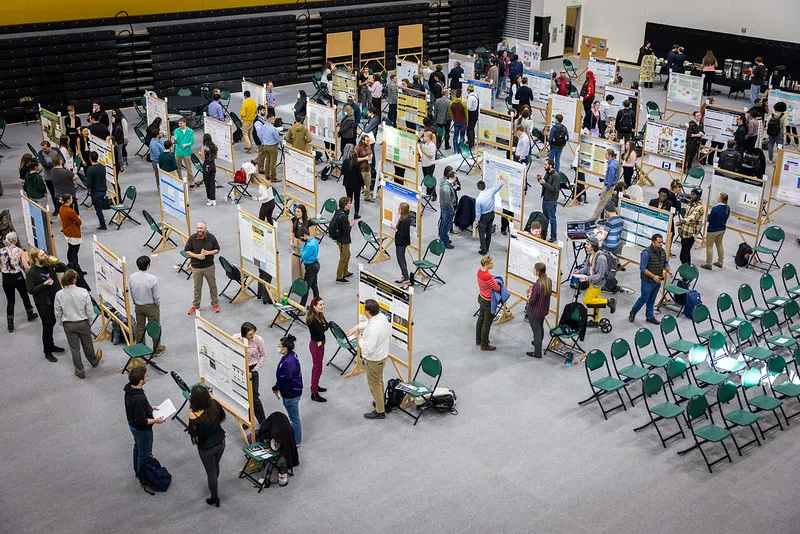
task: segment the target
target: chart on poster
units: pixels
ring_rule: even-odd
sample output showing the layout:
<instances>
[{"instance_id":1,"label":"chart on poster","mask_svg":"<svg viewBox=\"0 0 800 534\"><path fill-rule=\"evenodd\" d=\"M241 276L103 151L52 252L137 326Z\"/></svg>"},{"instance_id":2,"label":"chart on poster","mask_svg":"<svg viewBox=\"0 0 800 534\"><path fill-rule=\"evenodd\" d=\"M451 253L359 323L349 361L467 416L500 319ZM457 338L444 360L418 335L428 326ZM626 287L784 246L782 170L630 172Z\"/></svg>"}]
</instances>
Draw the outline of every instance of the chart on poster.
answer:
<instances>
[{"instance_id":1,"label":"chart on poster","mask_svg":"<svg viewBox=\"0 0 800 534\"><path fill-rule=\"evenodd\" d=\"M537 240L528 234L511 231L508 252L508 273L528 281L532 284L536 281L533 271L534 265L539 262L544 263L548 273L556 273L560 268L560 254L558 248L545 242Z\"/></svg>"},{"instance_id":2,"label":"chart on poster","mask_svg":"<svg viewBox=\"0 0 800 534\"><path fill-rule=\"evenodd\" d=\"M746 176L716 168L713 173L711 179L710 198L714 203L719 193L723 192L728 195L728 205L732 214L747 216L754 220L758 219L762 202L764 186L763 180L750 176Z\"/></svg>"},{"instance_id":3,"label":"chart on poster","mask_svg":"<svg viewBox=\"0 0 800 534\"><path fill-rule=\"evenodd\" d=\"M676 73L670 71L668 83L667 102L681 103L698 107L702 105L703 91L703 76L693 76L689 74Z\"/></svg>"},{"instance_id":4,"label":"chart on poster","mask_svg":"<svg viewBox=\"0 0 800 534\"><path fill-rule=\"evenodd\" d=\"M620 202L620 216L623 220L623 230L621 238L625 246L630 246L642 249L650 246L653 234L658 233L665 237L666 242L670 229L670 213L623 198Z\"/></svg>"},{"instance_id":5,"label":"chart on poster","mask_svg":"<svg viewBox=\"0 0 800 534\"><path fill-rule=\"evenodd\" d=\"M776 192L776 198L781 201L800 207L800 153L792 152L786 150L782 150L777 161L776 170L779 174L779 180Z\"/></svg>"},{"instance_id":6,"label":"chart on poster","mask_svg":"<svg viewBox=\"0 0 800 534\"><path fill-rule=\"evenodd\" d=\"M542 49L541 45L535 45L531 43L522 42L518 41L516 45L516 51L525 70L539 70L541 61L541 51Z\"/></svg>"},{"instance_id":7,"label":"chart on poster","mask_svg":"<svg viewBox=\"0 0 800 534\"><path fill-rule=\"evenodd\" d=\"M703 120L706 138L718 143L726 143L728 139L733 139L733 133L737 127L737 118L743 114L743 111L709 105L706 105Z\"/></svg>"},{"instance_id":8,"label":"chart on poster","mask_svg":"<svg viewBox=\"0 0 800 534\"><path fill-rule=\"evenodd\" d=\"M347 103L348 96L351 96L357 100L357 96L358 88L356 76L349 73L336 70L332 71L332 95L334 99L338 104L343 105Z\"/></svg>"},{"instance_id":9,"label":"chart on poster","mask_svg":"<svg viewBox=\"0 0 800 534\"><path fill-rule=\"evenodd\" d=\"M478 122L478 140L483 143L491 144L505 147L510 145L513 132L513 120L512 116L498 112L480 108Z\"/></svg>"},{"instance_id":10,"label":"chart on poster","mask_svg":"<svg viewBox=\"0 0 800 534\"><path fill-rule=\"evenodd\" d=\"M420 193L406 188L392 182L382 181L382 204L381 223L383 231L388 234L395 230L391 227L397 224L400 204L404 202L409 204L410 210L411 225L410 232L412 244L418 242L418 233L417 235L420 214L416 212L419 204Z\"/></svg>"},{"instance_id":11,"label":"chart on poster","mask_svg":"<svg viewBox=\"0 0 800 534\"><path fill-rule=\"evenodd\" d=\"M256 273L260 269L275 278L277 271L277 234L274 226L244 211L240 207L238 212L239 218L240 253L243 260L254 265L255 269L247 270Z\"/></svg>"},{"instance_id":12,"label":"chart on poster","mask_svg":"<svg viewBox=\"0 0 800 534\"><path fill-rule=\"evenodd\" d=\"M495 212L505 210L511 212L515 217L521 218L526 166L522 164L506 159L497 158L487 153L484 153L482 170L483 174L482 178L488 188L493 188L503 179L506 184L495 194Z\"/></svg>"},{"instance_id":13,"label":"chart on poster","mask_svg":"<svg viewBox=\"0 0 800 534\"><path fill-rule=\"evenodd\" d=\"M365 300L372 299L378 302L381 312L387 317L392 328L392 334L391 343L408 352L412 320L411 313L412 294L364 270L360 270L359 275L358 297L359 301L359 321L366 321L363 308Z\"/></svg>"},{"instance_id":14,"label":"chart on poster","mask_svg":"<svg viewBox=\"0 0 800 534\"><path fill-rule=\"evenodd\" d=\"M240 343L222 334L201 318L195 318L195 326L199 371L199 375L204 381L206 386L211 388L213 396L235 414L238 418L250 421L250 406L249 383L247 377L247 349Z\"/></svg>"},{"instance_id":15,"label":"chart on poster","mask_svg":"<svg viewBox=\"0 0 800 534\"><path fill-rule=\"evenodd\" d=\"M386 160L392 163L398 163L404 166L414 169L417 167L416 154L417 137L413 134L404 132L388 126L384 126L383 133L383 140L386 157Z\"/></svg>"},{"instance_id":16,"label":"chart on poster","mask_svg":"<svg viewBox=\"0 0 800 534\"><path fill-rule=\"evenodd\" d=\"M653 154L682 161L684 156L687 130L682 126L675 125L654 121L648 121L645 136L644 151Z\"/></svg>"},{"instance_id":17,"label":"chart on poster","mask_svg":"<svg viewBox=\"0 0 800 534\"><path fill-rule=\"evenodd\" d=\"M125 285L123 265L123 260L115 257L110 254L96 240L93 244L93 254L97 293L101 299L115 308L116 310L124 315L128 309L127 294L125 290Z\"/></svg>"}]
</instances>

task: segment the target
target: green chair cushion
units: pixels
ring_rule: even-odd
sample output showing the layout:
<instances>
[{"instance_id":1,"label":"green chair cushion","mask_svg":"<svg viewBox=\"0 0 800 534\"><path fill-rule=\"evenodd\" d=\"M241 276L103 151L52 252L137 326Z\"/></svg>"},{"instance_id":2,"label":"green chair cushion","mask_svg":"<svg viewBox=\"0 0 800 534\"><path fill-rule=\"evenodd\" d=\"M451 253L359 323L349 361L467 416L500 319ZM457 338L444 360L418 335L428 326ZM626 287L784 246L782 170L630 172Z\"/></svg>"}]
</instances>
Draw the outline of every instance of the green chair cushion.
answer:
<instances>
[{"instance_id":1,"label":"green chair cushion","mask_svg":"<svg viewBox=\"0 0 800 534\"><path fill-rule=\"evenodd\" d=\"M610 376L606 376L592 382L593 386L604 391L611 392L619 390L625 386L624 382L616 378Z\"/></svg>"},{"instance_id":2,"label":"green chair cushion","mask_svg":"<svg viewBox=\"0 0 800 534\"><path fill-rule=\"evenodd\" d=\"M619 370L619 374L624 377L637 380L642 378L648 374L648 370L640 366L636 365L629 365Z\"/></svg>"},{"instance_id":3,"label":"green chair cushion","mask_svg":"<svg viewBox=\"0 0 800 534\"><path fill-rule=\"evenodd\" d=\"M438 265L434 263L424 259L422 260L415 260L412 262L414 266L419 267L425 269L429 269L433 268L437 266Z\"/></svg>"},{"instance_id":4,"label":"green chair cushion","mask_svg":"<svg viewBox=\"0 0 800 534\"><path fill-rule=\"evenodd\" d=\"M698 333L698 337L701 339L709 339L713 333L719 333L724 335L725 334L712 328Z\"/></svg>"},{"instance_id":5,"label":"green chair cushion","mask_svg":"<svg viewBox=\"0 0 800 534\"><path fill-rule=\"evenodd\" d=\"M696 376L697 380L703 383L711 385L718 385L726 381L729 377L725 374L721 373L711 370L701 373Z\"/></svg>"},{"instance_id":6,"label":"green chair cushion","mask_svg":"<svg viewBox=\"0 0 800 534\"><path fill-rule=\"evenodd\" d=\"M647 365L655 367L665 367L672 361L669 357L662 355L658 353L653 353L653 354L646 356L642 358L642 362Z\"/></svg>"},{"instance_id":7,"label":"green chair cushion","mask_svg":"<svg viewBox=\"0 0 800 534\"><path fill-rule=\"evenodd\" d=\"M668 344L668 348L681 353L686 354L691 350L694 345L695 344L687 340L681 339L673 341Z\"/></svg>"},{"instance_id":8,"label":"green chair cushion","mask_svg":"<svg viewBox=\"0 0 800 534\"><path fill-rule=\"evenodd\" d=\"M754 251L757 252L767 254L773 254L777 253L777 249L774 249L759 245L755 247L754 246Z\"/></svg>"},{"instance_id":9,"label":"green chair cushion","mask_svg":"<svg viewBox=\"0 0 800 534\"><path fill-rule=\"evenodd\" d=\"M707 392L705 388L700 388L692 384L686 384L674 390L675 395L685 399L689 399L695 396L703 395Z\"/></svg>"},{"instance_id":10,"label":"green chair cushion","mask_svg":"<svg viewBox=\"0 0 800 534\"><path fill-rule=\"evenodd\" d=\"M759 307L752 307L745 311L745 315L747 316L751 316L758 317L762 316L767 310L763 308Z\"/></svg>"},{"instance_id":11,"label":"green chair cushion","mask_svg":"<svg viewBox=\"0 0 800 534\"><path fill-rule=\"evenodd\" d=\"M777 295L767 299L767 304L782 307L786 305L791 299L787 297Z\"/></svg>"},{"instance_id":12,"label":"green chair cushion","mask_svg":"<svg viewBox=\"0 0 800 534\"><path fill-rule=\"evenodd\" d=\"M202 382L198 382L189 387L189 391L181 391L183 397L187 400L189 399L191 395L191 391L194 387L202 385Z\"/></svg>"},{"instance_id":13,"label":"green chair cushion","mask_svg":"<svg viewBox=\"0 0 800 534\"><path fill-rule=\"evenodd\" d=\"M665 288L666 291L675 295L679 295L686 294L689 290L675 284L668 284Z\"/></svg>"},{"instance_id":14,"label":"green chair cushion","mask_svg":"<svg viewBox=\"0 0 800 534\"><path fill-rule=\"evenodd\" d=\"M735 316L724 320L723 322L724 326L737 327L746 320L746 319L738 317L739 316Z\"/></svg>"},{"instance_id":15,"label":"green chair cushion","mask_svg":"<svg viewBox=\"0 0 800 534\"><path fill-rule=\"evenodd\" d=\"M790 331L794 333L800 332L800 324L790 325Z\"/></svg>"},{"instance_id":16,"label":"green chair cushion","mask_svg":"<svg viewBox=\"0 0 800 534\"><path fill-rule=\"evenodd\" d=\"M753 347L749 347L743 351L743 354L751 358L759 360L766 360L772 356L773 352L768 349L762 347L754 346Z\"/></svg>"},{"instance_id":17,"label":"green chair cushion","mask_svg":"<svg viewBox=\"0 0 800 534\"><path fill-rule=\"evenodd\" d=\"M565 337L573 339L579 336L579 332L575 331L567 333L561 327L557 327L550 330L550 335L553 337Z\"/></svg>"},{"instance_id":18,"label":"green chair cushion","mask_svg":"<svg viewBox=\"0 0 800 534\"><path fill-rule=\"evenodd\" d=\"M123 347L124 354L130 358L135 358L147 356L153 353L153 349L144 344L133 344L135 345L127 346Z\"/></svg>"},{"instance_id":19,"label":"green chair cushion","mask_svg":"<svg viewBox=\"0 0 800 534\"><path fill-rule=\"evenodd\" d=\"M724 415L725 420L739 426L749 426L759 421L760 417L757 415L747 410L739 409Z\"/></svg>"},{"instance_id":20,"label":"green chair cushion","mask_svg":"<svg viewBox=\"0 0 800 534\"><path fill-rule=\"evenodd\" d=\"M727 429L711 424L695 430L697 436L710 442L719 442L727 438L731 435Z\"/></svg>"},{"instance_id":21,"label":"green chair cushion","mask_svg":"<svg viewBox=\"0 0 800 534\"><path fill-rule=\"evenodd\" d=\"M725 357L715 362L715 367L721 368L725 371L730 372L737 372L743 370L747 366L745 362L731 357Z\"/></svg>"},{"instance_id":22,"label":"green chair cushion","mask_svg":"<svg viewBox=\"0 0 800 534\"><path fill-rule=\"evenodd\" d=\"M111 206L111 210L112 209L116 211L127 211L131 209L130 205L124 204L116 204Z\"/></svg>"},{"instance_id":23,"label":"green chair cushion","mask_svg":"<svg viewBox=\"0 0 800 534\"><path fill-rule=\"evenodd\" d=\"M749 400L748 404L753 406L761 410L768 411L772 411L776 409L782 405L782 401L774 397L766 395L761 395Z\"/></svg>"},{"instance_id":24,"label":"green chair cushion","mask_svg":"<svg viewBox=\"0 0 800 534\"><path fill-rule=\"evenodd\" d=\"M792 398L800 396L800 385L787 381L773 387L774 390L782 394Z\"/></svg>"},{"instance_id":25,"label":"green chair cushion","mask_svg":"<svg viewBox=\"0 0 800 534\"><path fill-rule=\"evenodd\" d=\"M797 340L789 336L780 335L776 335L771 337L766 340L769 345L775 345L783 348L787 348L792 347L797 344Z\"/></svg>"},{"instance_id":26,"label":"green chair cushion","mask_svg":"<svg viewBox=\"0 0 800 534\"><path fill-rule=\"evenodd\" d=\"M796 286L795 286L788 289L788 292L794 294L800 294L800 285Z\"/></svg>"},{"instance_id":27,"label":"green chair cushion","mask_svg":"<svg viewBox=\"0 0 800 534\"><path fill-rule=\"evenodd\" d=\"M412 397L420 397L424 395L427 395L431 393L430 387L426 384L420 381L414 380L407 383L419 389L418 391L412 392L403 392Z\"/></svg>"},{"instance_id":28,"label":"green chair cushion","mask_svg":"<svg viewBox=\"0 0 800 534\"><path fill-rule=\"evenodd\" d=\"M663 403L655 406L650 409L650 412L666 419L672 419L677 417L683 413L683 408L675 404L667 402Z\"/></svg>"}]
</instances>

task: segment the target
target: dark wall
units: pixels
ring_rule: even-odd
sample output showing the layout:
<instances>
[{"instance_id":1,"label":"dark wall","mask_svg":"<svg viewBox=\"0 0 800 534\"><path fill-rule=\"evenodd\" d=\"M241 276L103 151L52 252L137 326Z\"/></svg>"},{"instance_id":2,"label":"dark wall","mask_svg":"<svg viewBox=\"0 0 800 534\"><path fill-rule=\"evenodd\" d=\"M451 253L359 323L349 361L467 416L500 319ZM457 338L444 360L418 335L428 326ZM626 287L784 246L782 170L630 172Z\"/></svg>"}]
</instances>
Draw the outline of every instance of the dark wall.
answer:
<instances>
[{"instance_id":1,"label":"dark wall","mask_svg":"<svg viewBox=\"0 0 800 534\"><path fill-rule=\"evenodd\" d=\"M697 29L679 27L648 22L646 26L645 38L651 41L657 56L664 58L674 42L684 46L688 60L699 63L708 49L712 50L721 68L725 59L736 59L750 61L760 55L771 73L778 65L785 65L792 74L793 79L800 79L800 43L792 43L751 37L744 35L729 34Z\"/></svg>"},{"instance_id":2,"label":"dark wall","mask_svg":"<svg viewBox=\"0 0 800 534\"><path fill-rule=\"evenodd\" d=\"M455 51L465 51L486 45L489 50L494 50L502 35L503 26L506 9L506 0L451 0L449 4L451 21L450 30L450 48Z\"/></svg>"}]
</instances>

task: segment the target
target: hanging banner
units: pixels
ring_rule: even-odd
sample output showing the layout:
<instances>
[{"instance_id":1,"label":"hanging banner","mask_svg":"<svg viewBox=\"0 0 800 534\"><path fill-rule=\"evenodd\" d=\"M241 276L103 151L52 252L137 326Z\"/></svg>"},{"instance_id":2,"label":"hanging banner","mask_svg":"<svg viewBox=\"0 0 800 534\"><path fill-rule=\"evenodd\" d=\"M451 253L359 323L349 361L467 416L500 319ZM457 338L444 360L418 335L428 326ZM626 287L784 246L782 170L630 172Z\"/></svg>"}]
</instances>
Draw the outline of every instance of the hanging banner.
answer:
<instances>
[{"instance_id":1,"label":"hanging banner","mask_svg":"<svg viewBox=\"0 0 800 534\"><path fill-rule=\"evenodd\" d=\"M149 91L145 93L145 98L147 121L148 126L158 117L162 118L160 129L166 140L169 136L168 111L167 102L158 98L155 92Z\"/></svg>"},{"instance_id":2,"label":"hanging banner","mask_svg":"<svg viewBox=\"0 0 800 534\"><path fill-rule=\"evenodd\" d=\"M488 188L494 188L502 178L506 183L495 196L495 211L502 214L503 209L518 218L521 218L524 192L526 165L506 159L499 159L487 153L484 153L482 170L483 174L482 178Z\"/></svg>"}]
</instances>

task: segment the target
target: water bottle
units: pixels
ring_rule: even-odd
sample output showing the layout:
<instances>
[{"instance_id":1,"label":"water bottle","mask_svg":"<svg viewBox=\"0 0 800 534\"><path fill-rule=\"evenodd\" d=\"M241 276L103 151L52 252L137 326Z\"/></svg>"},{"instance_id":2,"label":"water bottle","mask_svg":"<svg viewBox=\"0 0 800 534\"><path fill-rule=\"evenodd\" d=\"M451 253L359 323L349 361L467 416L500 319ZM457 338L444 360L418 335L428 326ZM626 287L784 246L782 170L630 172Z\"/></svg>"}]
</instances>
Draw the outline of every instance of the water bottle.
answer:
<instances>
[{"instance_id":1,"label":"water bottle","mask_svg":"<svg viewBox=\"0 0 800 534\"><path fill-rule=\"evenodd\" d=\"M283 298L282 296L281 304L285 306L286 305L288 304L288 293L283 293Z\"/></svg>"},{"instance_id":2,"label":"water bottle","mask_svg":"<svg viewBox=\"0 0 800 534\"><path fill-rule=\"evenodd\" d=\"M573 364L574 354L570 351L571 352L567 352L566 360L565 361L565 365L570 368Z\"/></svg>"}]
</instances>

